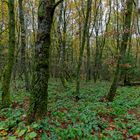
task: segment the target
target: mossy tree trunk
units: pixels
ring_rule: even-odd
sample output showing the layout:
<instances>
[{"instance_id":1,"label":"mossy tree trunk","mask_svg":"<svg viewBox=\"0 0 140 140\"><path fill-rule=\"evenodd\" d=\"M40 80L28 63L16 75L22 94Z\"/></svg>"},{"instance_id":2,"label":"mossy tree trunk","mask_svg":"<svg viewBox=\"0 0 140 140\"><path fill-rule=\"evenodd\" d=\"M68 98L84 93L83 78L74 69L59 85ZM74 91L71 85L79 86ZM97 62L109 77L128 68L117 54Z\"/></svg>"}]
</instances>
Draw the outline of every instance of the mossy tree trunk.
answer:
<instances>
[{"instance_id":1,"label":"mossy tree trunk","mask_svg":"<svg viewBox=\"0 0 140 140\"><path fill-rule=\"evenodd\" d=\"M62 84L64 88L67 88L67 84L66 75L67 77L66 72L65 60L65 56L66 40L66 34L67 30L66 19L66 3L64 4L65 3L61 3L60 12L59 18L58 29L57 28L59 39L58 37L59 42L60 58L60 77ZM61 30L61 26L62 28L62 33Z\"/></svg>"},{"instance_id":2,"label":"mossy tree trunk","mask_svg":"<svg viewBox=\"0 0 140 140\"><path fill-rule=\"evenodd\" d=\"M87 41L87 68L86 77L86 81L90 81L91 79L91 59L90 61L91 58L90 53L91 55L90 50L90 38L88 34ZM88 32L89 34L89 30L88 28Z\"/></svg>"},{"instance_id":3,"label":"mossy tree trunk","mask_svg":"<svg viewBox=\"0 0 140 140\"><path fill-rule=\"evenodd\" d=\"M118 85L118 84L120 77L121 71L121 67L124 63L124 60L126 52L128 41L131 34L131 27L132 15L133 5L133 1L131 0L127 0L126 3L126 9L125 13L124 17L125 16L124 20L123 31L122 39L120 49L120 56L119 56L116 69L113 81L111 85L110 90L107 97L108 99L108 101L113 101L113 100L115 96Z\"/></svg>"},{"instance_id":4,"label":"mossy tree trunk","mask_svg":"<svg viewBox=\"0 0 140 140\"><path fill-rule=\"evenodd\" d=\"M15 20L14 5L14 0L8 0L8 4L9 16L9 40L8 55L7 61L5 67L3 74L2 85L2 106L3 108L7 107L11 104L10 95L10 85L12 72L14 61L15 44Z\"/></svg>"},{"instance_id":5,"label":"mossy tree trunk","mask_svg":"<svg viewBox=\"0 0 140 140\"><path fill-rule=\"evenodd\" d=\"M131 84L129 74L129 68L125 68L121 74L123 77L123 82L124 86L132 85ZM132 34L129 39L129 43L127 53L126 52L127 56L126 54L125 59L130 59L131 52L132 50L131 51L132 47ZM136 63L137 65L137 62Z\"/></svg>"},{"instance_id":6,"label":"mossy tree trunk","mask_svg":"<svg viewBox=\"0 0 140 140\"><path fill-rule=\"evenodd\" d=\"M89 19L90 19L88 23L87 34L87 43L86 41L87 45L86 43L87 47L87 61L86 74L86 81L90 81L91 79L91 58L90 45L90 36L91 38L90 31L91 17L91 11L90 14Z\"/></svg>"},{"instance_id":7,"label":"mossy tree trunk","mask_svg":"<svg viewBox=\"0 0 140 140\"><path fill-rule=\"evenodd\" d=\"M48 89L49 71L49 56L51 41L51 30L53 21L54 11L56 7L62 0L58 1L55 5L54 0L41 0L39 1L38 16L38 23L37 40L35 48L35 72L34 72L31 95L29 113L29 117L28 115L29 122L33 122L32 121L44 118L47 112L48 96Z\"/></svg>"},{"instance_id":8,"label":"mossy tree trunk","mask_svg":"<svg viewBox=\"0 0 140 140\"><path fill-rule=\"evenodd\" d=\"M92 0L88 0L87 3L86 17L85 18L83 30L82 39L80 51L78 64L77 68L76 83L76 94L75 92L76 96L76 99L80 98L78 97L80 89L80 70L81 68L83 55L86 41L87 30L88 28L88 23L91 11Z\"/></svg>"},{"instance_id":9,"label":"mossy tree trunk","mask_svg":"<svg viewBox=\"0 0 140 140\"><path fill-rule=\"evenodd\" d=\"M99 30L98 28L95 32L96 32L96 43L95 56L94 70L94 82L96 83L100 76L100 71L99 73L100 67L100 55L101 47L100 43L101 45L101 40L99 38L99 32L98 34Z\"/></svg>"},{"instance_id":10,"label":"mossy tree trunk","mask_svg":"<svg viewBox=\"0 0 140 140\"><path fill-rule=\"evenodd\" d=\"M21 75L24 75L25 83L26 90L29 90L29 86L30 88L29 84L29 80L26 64L26 34L24 20L24 15L23 4L23 0L18 0L19 6L19 17L20 21L21 35L20 34L21 40L21 51L20 49L21 55L20 53L21 57L20 61L21 69Z\"/></svg>"}]
</instances>

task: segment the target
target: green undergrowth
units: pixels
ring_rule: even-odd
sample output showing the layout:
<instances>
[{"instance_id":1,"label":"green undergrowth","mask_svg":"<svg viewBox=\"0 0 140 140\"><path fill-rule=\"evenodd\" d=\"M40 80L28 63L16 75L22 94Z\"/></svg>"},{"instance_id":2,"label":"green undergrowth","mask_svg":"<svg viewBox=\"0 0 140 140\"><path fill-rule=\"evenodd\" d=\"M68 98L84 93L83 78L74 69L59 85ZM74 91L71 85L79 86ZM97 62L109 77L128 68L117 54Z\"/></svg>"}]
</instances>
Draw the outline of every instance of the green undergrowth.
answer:
<instances>
[{"instance_id":1,"label":"green undergrowth","mask_svg":"<svg viewBox=\"0 0 140 140\"><path fill-rule=\"evenodd\" d=\"M75 102L74 94L75 88L74 84L69 84L67 89L63 89L60 82L51 81L49 85L49 95L48 114L45 119L34 123L30 125L26 124L26 114L29 104L29 94L24 89L18 90L12 87L12 97L13 103L11 108L1 110L0 115L0 136L2 140L15 140L19 139L32 140L32 139L39 140L84 140L112 140L135 139L140 139L140 87L119 87L115 99L112 103L107 102L105 98L109 89L110 83L106 82L99 82L95 84L92 81L87 83L82 82L81 87L80 96L79 94L80 100Z\"/></svg>"}]
</instances>

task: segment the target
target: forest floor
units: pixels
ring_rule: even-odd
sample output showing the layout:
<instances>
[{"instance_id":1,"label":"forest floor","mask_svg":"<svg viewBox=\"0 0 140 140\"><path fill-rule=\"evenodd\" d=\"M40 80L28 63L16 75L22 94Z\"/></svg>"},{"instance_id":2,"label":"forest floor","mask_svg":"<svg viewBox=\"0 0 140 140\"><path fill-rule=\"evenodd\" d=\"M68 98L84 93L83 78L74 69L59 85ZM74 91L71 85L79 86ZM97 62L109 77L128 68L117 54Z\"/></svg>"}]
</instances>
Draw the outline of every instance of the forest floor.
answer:
<instances>
[{"instance_id":1,"label":"forest floor","mask_svg":"<svg viewBox=\"0 0 140 140\"><path fill-rule=\"evenodd\" d=\"M39 122L36 122L30 125L26 125L26 114L28 109L29 101L29 94L21 87L22 83L18 83L16 87L12 86L12 97L13 103L11 108L3 109L0 113L0 140L56 140L124 140L128 139L131 140L136 140L140 139L140 87L119 87L117 91L117 95L112 103L106 102L105 97L109 88L110 83L106 82L99 82L95 84L92 82L87 82L89 83L82 82L80 97L81 98L77 103L74 99L73 96L75 88L74 84L70 84L67 89L63 89L60 82L51 81L49 85L49 95L48 116L43 120Z\"/></svg>"}]
</instances>

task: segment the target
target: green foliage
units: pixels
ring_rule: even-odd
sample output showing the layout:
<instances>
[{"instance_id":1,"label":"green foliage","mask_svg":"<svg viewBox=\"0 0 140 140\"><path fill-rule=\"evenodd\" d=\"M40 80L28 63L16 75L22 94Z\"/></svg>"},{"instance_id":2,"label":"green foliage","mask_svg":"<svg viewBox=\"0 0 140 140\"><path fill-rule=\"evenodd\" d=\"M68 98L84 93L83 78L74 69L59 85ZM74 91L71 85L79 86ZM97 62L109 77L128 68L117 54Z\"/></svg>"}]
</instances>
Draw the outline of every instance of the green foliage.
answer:
<instances>
[{"instance_id":1,"label":"green foliage","mask_svg":"<svg viewBox=\"0 0 140 140\"><path fill-rule=\"evenodd\" d=\"M92 82L82 83L80 97L81 99L77 102L74 101L73 94L75 88L74 84L70 84L67 89L63 89L60 85L62 83L57 83L53 81L49 85L49 95L48 116L44 119L29 125L26 124L26 107L27 97L29 97L28 93L21 92L19 98L19 91L16 93L13 92L15 103L9 108L1 110L0 115L0 136L4 139L13 140L21 138L27 140L39 138L42 140L55 140L59 139L64 140L69 139L73 140L74 139L82 140L81 139L90 140L95 139L112 140L135 138L139 136L140 130L140 124L139 120L140 114L139 108L140 100L140 87L120 87L117 92L117 95L115 99L112 103L108 103L104 98L107 94L109 87L110 83L101 82L97 82L94 86Z\"/></svg>"},{"instance_id":2,"label":"green foliage","mask_svg":"<svg viewBox=\"0 0 140 140\"><path fill-rule=\"evenodd\" d=\"M35 132L31 132L29 133L25 136L25 140L31 140L37 136L37 133Z\"/></svg>"}]
</instances>

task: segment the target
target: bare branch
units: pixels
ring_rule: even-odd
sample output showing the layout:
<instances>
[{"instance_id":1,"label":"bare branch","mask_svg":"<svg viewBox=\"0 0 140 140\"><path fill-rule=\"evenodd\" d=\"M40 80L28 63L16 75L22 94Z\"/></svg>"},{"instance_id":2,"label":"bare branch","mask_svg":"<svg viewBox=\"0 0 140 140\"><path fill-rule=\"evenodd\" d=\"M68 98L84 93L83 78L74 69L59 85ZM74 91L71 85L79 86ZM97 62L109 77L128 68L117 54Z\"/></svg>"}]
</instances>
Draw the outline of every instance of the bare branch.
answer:
<instances>
[{"instance_id":1,"label":"bare branch","mask_svg":"<svg viewBox=\"0 0 140 140\"><path fill-rule=\"evenodd\" d=\"M60 3L64 1L65 0L58 0L60 1L56 2L53 8L55 11L55 9Z\"/></svg>"}]
</instances>

